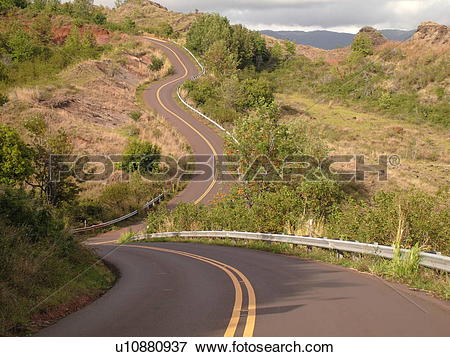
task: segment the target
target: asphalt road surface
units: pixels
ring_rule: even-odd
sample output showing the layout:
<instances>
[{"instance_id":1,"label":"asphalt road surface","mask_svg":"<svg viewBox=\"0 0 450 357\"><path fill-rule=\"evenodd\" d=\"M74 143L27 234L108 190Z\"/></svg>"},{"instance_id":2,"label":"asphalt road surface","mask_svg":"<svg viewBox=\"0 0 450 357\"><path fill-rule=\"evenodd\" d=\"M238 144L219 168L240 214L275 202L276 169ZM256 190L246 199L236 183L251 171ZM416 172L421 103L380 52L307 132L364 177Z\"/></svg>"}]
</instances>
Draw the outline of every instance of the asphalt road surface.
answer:
<instances>
[{"instance_id":1,"label":"asphalt road surface","mask_svg":"<svg viewBox=\"0 0 450 357\"><path fill-rule=\"evenodd\" d=\"M39 332L37 336L254 336L450 336L450 304L367 274L328 264L241 248L178 243L139 243L120 246L114 243L126 229L103 234L88 241L103 259L118 269L120 277L114 287L93 303ZM179 107L173 96L176 86L198 72L190 56L174 44L153 40L153 44L166 54L176 70L175 75L154 85L145 92L145 102L163 116L187 138L196 154L222 153L223 141L213 130ZM192 183L170 203L173 207L180 202L208 203L221 188L213 179L205 182ZM130 228L136 231L142 229L142 224Z\"/></svg>"}]
</instances>

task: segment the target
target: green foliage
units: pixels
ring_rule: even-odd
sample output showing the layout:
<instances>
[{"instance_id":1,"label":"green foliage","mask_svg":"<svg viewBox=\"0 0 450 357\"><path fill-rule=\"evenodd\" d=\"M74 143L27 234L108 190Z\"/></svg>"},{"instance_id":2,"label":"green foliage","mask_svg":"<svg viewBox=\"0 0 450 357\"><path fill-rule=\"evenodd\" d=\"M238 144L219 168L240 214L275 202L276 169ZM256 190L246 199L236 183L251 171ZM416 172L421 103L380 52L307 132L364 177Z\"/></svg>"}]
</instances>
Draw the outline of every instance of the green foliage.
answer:
<instances>
[{"instance_id":1,"label":"green foliage","mask_svg":"<svg viewBox=\"0 0 450 357\"><path fill-rule=\"evenodd\" d=\"M231 38L231 27L227 18L223 17L218 14L206 14L197 18L192 25L187 35L186 43L188 48L200 54L204 54L209 48L212 45L217 41L224 40L228 44Z\"/></svg>"},{"instance_id":2,"label":"green foliage","mask_svg":"<svg viewBox=\"0 0 450 357\"><path fill-rule=\"evenodd\" d=\"M31 243L35 243L49 239L54 242L64 239L67 235L62 233L64 226L53 214L50 207L33 198L31 195L22 190L15 190L4 187L0 191L0 217L7 225L17 227L21 229L25 236Z\"/></svg>"},{"instance_id":3,"label":"green foliage","mask_svg":"<svg viewBox=\"0 0 450 357\"><path fill-rule=\"evenodd\" d=\"M366 56L372 55L374 51L374 45L372 40L367 34L363 33L358 33L355 37L353 41L351 46L353 52Z\"/></svg>"},{"instance_id":4,"label":"green foliage","mask_svg":"<svg viewBox=\"0 0 450 357\"><path fill-rule=\"evenodd\" d=\"M262 105L270 105L274 100L274 87L272 83L268 80L264 78L250 78L245 80L241 84L240 93L238 94L237 105L237 110L243 111L256 108Z\"/></svg>"},{"instance_id":5,"label":"green foliage","mask_svg":"<svg viewBox=\"0 0 450 357\"><path fill-rule=\"evenodd\" d=\"M206 66L211 72L221 79L225 77L228 77L236 73L236 69L238 66L238 62L237 55L231 52L228 47L226 42L223 40L219 40L212 44L205 53L204 57Z\"/></svg>"},{"instance_id":6,"label":"green foliage","mask_svg":"<svg viewBox=\"0 0 450 357\"><path fill-rule=\"evenodd\" d=\"M0 107L6 104L9 100L8 96L2 93L0 93Z\"/></svg>"},{"instance_id":7,"label":"green foliage","mask_svg":"<svg viewBox=\"0 0 450 357\"><path fill-rule=\"evenodd\" d=\"M161 70L164 65L164 59L158 57L153 55L151 58L151 62L148 67L152 71L156 71L154 72Z\"/></svg>"},{"instance_id":8,"label":"green foliage","mask_svg":"<svg viewBox=\"0 0 450 357\"><path fill-rule=\"evenodd\" d=\"M206 14L197 18L192 25L187 35L187 47L201 55L205 55L213 69L218 73L220 69L220 60L214 58L214 54L225 61L224 65L228 71L234 67L243 68L250 66L254 66L259 70L269 59L270 53L262 36L258 33L247 29L240 25L230 25L228 19L217 14Z\"/></svg>"},{"instance_id":9,"label":"green foliage","mask_svg":"<svg viewBox=\"0 0 450 357\"><path fill-rule=\"evenodd\" d=\"M346 60L339 64L331 66L319 61L315 61L299 56L280 62L277 68L270 73L263 73L275 86L277 90L285 93L301 91L312 96L320 95L325 98L331 98L336 99L345 104L362 104L366 110L376 110L390 114L398 118L419 122L431 123L445 127L450 126L450 102L445 94L441 90L432 98L423 99L419 91L424 89L429 91L431 86L436 88L436 84L442 84L449 75L449 59L448 54L423 56L416 60L409 70L399 71L395 69L396 63L391 64L388 57L388 62L375 56L366 56L360 52L353 51ZM386 90L387 80L390 86L397 89Z\"/></svg>"},{"instance_id":10,"label":"green foliage","mask_svg":"<svg viewBox=\"0 0 450 357\"><path fill-rule=\"evenodd\" d=\"M25 0L0 0L0 15L5 14L10 10L14 8L25 8L28 6L28 2Z\"/></svg>"},{"instance_id":11,"label":"green foliage","mask_svg":"<svg viewBox=\"0 0 450 357\"><path fill-rule=\"evenodd\" d=\"M291 58L295 55L296 51L296 45L294 42L287 40L285 41L284 42L284 48L287 54L286 59L290 59Z\"/></svg>"},{"instance_id":12,"label":"green foliage","mask_svg":"<svg viewBox=\"0 0 450 357\"><path fill-rule=\"evenodd\" d=\"M9 188L0 187L0 261L0 294L2 301L0 308L0 336L29 334L27 326L35 315L44 311L50 307L71 302L76 296L98 295L109 287L112 282L112 276L104 267L95 264L97 259L86 249L81 247L65 230L61 220L53 209L21 190L13 190ZM79 275L80 271L86 272L74 281L73 278ZM61 285L66 287L60 290Z\"/></svg>"},{"instance_id":13,"label":"green foliage","mask_svg":"<svg viewBox=\"0 0 450 357\"><path fill-rule=\"evenodd\" d=\"M130 118L134 120L135 121L139 121L142 116L142 112L138 111L134 111L129 113Z\"/></svg>"},{"instance_id":14,"label":"green foliage","mask_svg":"<svg viewBox=\"0 0 450 357\"><path fill-rule=\"evenodd\" d=\"M204 105L207 101L212 99L216 99L218 94L217 92L217 88L214 83L206 78L201 78L195 81L186 81L184 84L184 88L188 90L190 98L194 100L197 105Z\"/></svg>"},{"instance_id":15,"label":"green foliage","mask_svg":"<svg viewBox=\"0 0 450 357\"><path fill-rule=\"evenodd\" d=\"M27 183L35 190L37 190L41 198L46 200L50 204L58 206L65 202L69 202L73 201L79 192L79 188L73 178L68 172L68 168L60 163L52 156L59 155L68 155L72 153L73 148L69 137L62 129L55 132L51 132L44 117L40 115L35 115L26 120L25 127L28 131L31 138L31 147L33 151L33 174ZM57 173L61 173L59 178Z\"/></svg>"},{"instance_id":16,"label":"green foliage","mask_svg":"<svg viewBox=\"0 0 450 357\"><path fill-rule=\"evenodd\" d=\"M37 54L38 50L34 43L32 38L27 32L20 28L15 28L9 35L6 45L9 53L14 61L19 62L23 62L31 59Z\"/></svg>"},{"instance_id":17,"label":"green foliage","mask_svg":"<svg viewBox=\"0 0 450 357\"><path fill-rule=\"evenodd\" d=\"M450 245L449 244L450 210L448 206L448 193L436 196L421 192L403 193L390 193L380 192L373 197L370 203L349 200L343 205L342 209L331 218L327 234L332 237L355 240L372 243L376 242L380 244L391 245L397 237L399 222L403 218L405 227L402 241L403 247L412 247L417 244L424 250L436 250L448 254Z\"/></svg>"},{"instance_id":18,"label":"green foliage","mask_svg":"<svg viewBox=\"0 0 450 357\"><path fill-rule=\"evenodd\" d=\"M101 48L97 46L95 38L91 32L87 32L81 35L77 27L72 28L71 32L67 38L62 48L64 56L74 59L81 59L94 58L98 56L101 52Z\"/></svg>"},{"instance_id":19,"label":"green foliage","mask_svg":"<svg viewBox=\"0 0 450 357\"><path fill-rule=\"evenodd\" d=\"M169 23L165 22L162 22L157 28L157 32L160 36L168 38L176 37L175 34L176 34L173 28Z\"/></svg>"},{"instance_id":20,"label":"green foliage","mask_svg":"<svg viewBox=\"0 0 450 357\"><path fill-rule=\"evenodd\" d=\"M43 45L47 45L51 42L53 37L52 30L51 17L45 13L38 15L32 25L32 29L34 33L34 36L37 42Z\"/></svg>"},{"instance_id":21,"label":"green foliage","mask_svg":"<svg viewBox=\"0 0 450 357\"><path fill-rule=\"evenodd\" d=\"M36 17L29 27L15 23L10 27L0 30L0 54L4 60L0 61L0 84L3 88L32 82L37 79L50 78L58 73L67 66L78 61L89 58L95 58L103 52L106 48L97 45L95 39L91 33L86 33L82 36L78 29L73 29L67 39L66 43L59 46L52 43L51 23L49 17L45 12Z\"/></svg>"},{"instance_id":22,"label":"green foliage","mask_svg":"<svg viewBox=\"0 0 450 357\"><path fill-rule=\"evenodd\" d=\"M22 184L33 172L31 163L33 156L31 149L22 141L17 131L11 127L0 125L0 183L9 185Z\"/></svg>"},{"instance_id":23,"label":"green foliage","mask_svg":"<svg viewBox=\"0 0 450 357\"><path fill-rule=\"evenodd\" d=\"M236 124L233 133L236 140L227 139L227 152L239 155L240 161L241 172L247 172L253 178L255 174L250 168L258 169L258 166L251 166L256 159L264 156L269 159L276 169L281 170L285 158L292 155L299 155L307 153L307 141L303 133L285 125L280 122L279 108L273 104L264 104L260 108L239 120Z\"/></svg>"},{"instance_id":24,"label":"green foliage","mask_svg":"<svg viewBox=\"0 0 450 357\"><path fill-rule=\"evenodd\" d=\"M106 215L105 219L113 219L129 213L135 210L141 210L144 204L158 195L161 194L162 190L161 186L157 184L144 181L139 174L133 174L128 182L124 182L112 183L104 188L95 203L100 206L102 210ZM91 216L86 215L85 218L88 222L92 222Z\"/></svg>"},{"instance_id":25,"label":"green foliage","mask_svg":"<svg viewBox=\"0 0 450 357\"><path fill-rule=\"evenodd\" d=\"M198 206L191 204L180 204L175 209L170 211L163 209L149 212L147 223L149 227L149 232L193 230L230 230L277 233L282 232L287 221L295 221L301 216L307 214L320 216L334 211L342 196L339 186L332 182L323 180L315 183L308 183L304 182L295 187L286 185L276 186L270 186L263 190L255 185L234 187L229 194L208 207Z\"/></svg>"},{"instance_id":26,"label":"green foliage","mask_svg":"<svg viewBox=\"0 0 450 357\"><path fill-rule=\"evenodd\" d=\"M121 165L123 171L129 172L133 172L138 171L142 174L152 172L158 168L157 163L160 157L161 151L159 147L148 142L134 140L129 142L123 154L124 156Z\"/></svg>"}]
</instances>

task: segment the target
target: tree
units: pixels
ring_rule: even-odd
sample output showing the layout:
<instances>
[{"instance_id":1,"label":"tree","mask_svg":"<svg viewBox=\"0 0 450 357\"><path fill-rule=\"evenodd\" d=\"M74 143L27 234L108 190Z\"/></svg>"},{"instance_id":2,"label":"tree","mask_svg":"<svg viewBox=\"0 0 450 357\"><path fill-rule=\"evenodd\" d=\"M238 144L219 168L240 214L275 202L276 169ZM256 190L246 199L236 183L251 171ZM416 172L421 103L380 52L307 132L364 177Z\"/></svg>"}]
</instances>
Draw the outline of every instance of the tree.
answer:
<instances>
[{"instance_id":1,"label":"tree","mask_svg":"<svg viewBox=\"0 0 450 357\"><path fill-rule=\"evenodd\" d=\"M230 52L225 41L223 40L219 40L214 43L206 52L204 56L207 67L210 70L218 77L222 78L225 77L229 77L236 73L236 71L238 64L237 55Z\"/></svg>"},{"instance_id":2,"label":"tree","mask_svg":"<svg viewBox=\"0 0 450 357\"><path fill-rule=\"evenodd\" d=\"M206 14L197 18L189 30L187 37L187 47L201 55L205 54L210 50L217 54L217 48L226 49L227 57L230 53L237 63L237 67L242 68L253 65L259 70L261 65L269 59L269 51L263 38L258 32L249 30L241 25L230 25L228 19L217 14ZM220 41L220 45L216 44Z\"/></svg>"},{"instance_id":3,"label":"tree","mask_svg":"<svg viewBox=\"0 0 450 357\"><path fill-rule=\"evenodd\" d=\"M352 52L365 56L368 56L373 54L374 46L372 39L365 33L358 33L352 43Z\"/></svg>"},{"instance_id":4,"label":"tree","mask_svg":"<svg viewBox=\"0 0 450 357\"><path fill-rule=\"evenodd\" d=\"M22 140L17 132L14 128L4 125L0 125L0 183L11 185L21 184L33 173L32 164L33 152Z\"/></svg>"},{"instance_id":5,"label":"tree","mask_svg":"<svg viewBox=\"0 0 450 357\"><path fill-rule=\"evenodd\" d=\"M294 42L287 40L285 40L284 43L284 47L287 54L286 58L288 59L294 56L296 52L296 45Z\"/></svg>"},{"instance_id":6,"label":"tree","mask_svg":"<svg viewBox=\"0 0 450 357\"><path fill-rule=\"evenodd\" d=\"M231 154L239 155L240 172L247 172L257 158L264 157L269 159L276 169L280 169L285 158L290 155L301 153L301 149L287 126L281 123L278 107L274 104L265 104L249 115L238 122L235 127L234 136L237 142L230 140L227 141L227 151Z\"/></svg>"},{"instance_id":7,"label":"tree","mask_svg":"<svg viewBox=\"0 0 450 357\"><path fill-rule=\"evenodd\" d=\"M227 18L223 17L218 14L206 14L197 18L192 25L187 35L186 44L188 48L200 54L205 54L211 45L220 40L224 40L228 48L231 38L231 27Z\"/></svg>"},{"instance_id":8,"label":"tree","mask_svg":"<svg viewBox=\"0 0 450 357\"><path fill-rule=\"evenodd\" d=\"M51 18L50 16L43 13L43 14L38 15L32 25L32 28L35 34L36 40L45 45L49 44L52 40L52 31Z\"/></svg>"},{"instance_id":9,"label":"tree","mask_svg":"<svg viewBox=\"0 0 450 357\"><path fill-rule=\"evenodd\" d=\"M57 206L64 202L69 202L73 200L80 191L71 174L67 174L68 170L67 166L60 164L55 158L56 155L68 155L72 154L73 148L70 140L67 134L62 130L55 132L51 132L43 116L41 115L36 115L27 119L25 126L31 137L31 147L33 150L33 175L26 182L34 189L38 190L41 197L45 199L51 204ZM60 178L55 179L55 173L63 173Z\"/></svg>"},{"instance_id":10,"label":"tree","mask_svg":"<svg viewBox=\"0 0 450 357\"><path fill-rule=\"evenodd\" d=\"M133 172L138 171L141 173L146 173L153 172L157 167L157 163L160 157L161 151L159 147L148 142L141 141L137 140L132 140L127 146L123 154L124 156L121 165L123 171L129 172Z\"/></svg>"}]
</instances>

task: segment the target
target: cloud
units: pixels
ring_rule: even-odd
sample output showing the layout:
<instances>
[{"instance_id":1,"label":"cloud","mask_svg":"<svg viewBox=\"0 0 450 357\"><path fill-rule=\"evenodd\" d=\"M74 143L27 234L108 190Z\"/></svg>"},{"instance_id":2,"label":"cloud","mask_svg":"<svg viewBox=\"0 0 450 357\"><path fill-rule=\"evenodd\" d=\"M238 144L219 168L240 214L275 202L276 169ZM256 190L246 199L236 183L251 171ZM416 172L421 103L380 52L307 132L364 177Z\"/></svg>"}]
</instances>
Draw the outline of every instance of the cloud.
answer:
<instances>
[{"instance_id":1,"label":"cloud","mask_svg":"<svg viewBox=\"0 0 450 357\"><path fill-rule=\"evenodd\" d=\"M223 0L219 1L209 0L160 0L159 2L170 9L183 12L190 12L196 9L206 12L217 12L229 18L232 23L241 23L251 28L260 29L266 28L279 29L327 29L348 30L354 32L360 27L368 25L380 28L388 28L411 29L416 28L419 23L425 21L435 21L440 23L449 24L450 1L446 0ZM96 0L96 3L102 3L111 6L114 0Z\"/></svg>"}]
</instances>

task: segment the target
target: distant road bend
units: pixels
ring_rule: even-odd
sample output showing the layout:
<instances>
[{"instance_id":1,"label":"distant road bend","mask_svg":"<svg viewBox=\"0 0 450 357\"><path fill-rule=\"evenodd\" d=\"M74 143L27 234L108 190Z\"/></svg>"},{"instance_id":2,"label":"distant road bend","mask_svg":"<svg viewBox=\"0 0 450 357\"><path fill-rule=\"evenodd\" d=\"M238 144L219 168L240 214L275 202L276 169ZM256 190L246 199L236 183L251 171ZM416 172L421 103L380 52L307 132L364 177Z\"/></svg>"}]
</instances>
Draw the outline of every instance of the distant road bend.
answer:
<instances>
[{"instance_id":1,"label":"distant road bend","mask_svg":"<svg viewBox=\"0 0 450 357\"><path fill-rule=\"evenodd\" d=\"M118 246L114 243L126 229L105 233L89 241L103 259L120 271L120 277L114 287L98 300L77 312L40 331L36 336L177 336L442 336L450 336L450 304L366 274L328 264L240 248L177 243L141 243ZM221 154L223 149L223 140L209 127L178 106L173 96L177 86L197 73L197 68L189 54L174 44L149 38L155 47L164 52L175 68L175 75L151 86L144 93L145 103L163 116L187 138L195 154ZM170 203L172 207L181 202L209 203L221 188L219 183L212 181L192 183ZM136 225L133 230L142 229L142 225Z\"/></svg>"}]
</instances>

